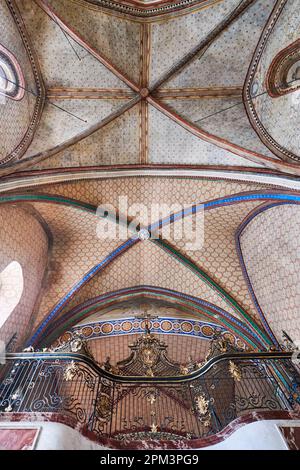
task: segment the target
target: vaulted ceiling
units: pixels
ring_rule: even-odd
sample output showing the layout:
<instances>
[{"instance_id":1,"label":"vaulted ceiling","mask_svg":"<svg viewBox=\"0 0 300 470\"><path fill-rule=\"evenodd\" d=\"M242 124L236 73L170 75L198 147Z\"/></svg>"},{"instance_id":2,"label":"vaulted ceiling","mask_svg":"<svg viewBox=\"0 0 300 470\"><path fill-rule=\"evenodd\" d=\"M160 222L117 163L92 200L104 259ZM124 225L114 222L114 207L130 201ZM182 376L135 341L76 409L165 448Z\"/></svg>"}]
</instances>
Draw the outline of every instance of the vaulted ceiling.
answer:
<instances>
[{"instance_id":1,"label":"vaulted ceiling","mask_svg":"<svg viewBox=\"0 0 300 470\"><path fill-rule=\"evenodd\" d=\"M300 44L289 53L289 48L299 38L299 14L298 1L250 0L163 2L118 2L71 0L1 0L1 44L13 53L25 78L25 95L21 101L5 100L5 109L2 114L0 168L3 174L24 168L41 169L92 166L153 165L233 166L252 169L263 168L298 174L299 146L297 127L299 94L297 83L291 83L292 91L273 98L265 82L272 61L281 50L286 50L283 67L280 62L273 74L283 80L295 72Z\"/></svg>"},{"instance_id":2,"label":"vaulted ceiling","mask_svg":"<svg viewBox=\"0 0 300 470\"><path fill-rule=\"evenodd\" d=\"M34 323L29 341L33 344L51 344L65 331L84 319L130 300L166 301L184 311L183 317L207 318L236 335L250 347L264 348L280 340L282 328L292 328L291 335L299 328L297 290L299 273L298 244L300 192L273 184L228 179L158 175L144 176L93 177L85 180L75 173L76 181L70 180L70 176L56 175L62 182L45 183L36 175L33 180L22 178L28 185L21 191L19 178L10 179L10 192L1 187L0 205L16 204L22 207L29 204L32 210L39 215L51 236L50 262L39 302L36 306ZM97 215L97 205L115 207L120 217L127 209L119 206L125 197L127 208L136 208L138 213L131 213L131 219L136 218L140 229L148 226L145 212L151 219L150 233L158 226L157 238L143 239L134 231L122 236L116 229L119 223ZM189 219L193 222L184 228L179 239L174 230L165 231L170 225L174 228ZM264 212L268 214L267 225L262 227L256 223ZM264 262L263 254L257 254L257 243L262 243L266 254ZM286 223L290 216L289 208L293 210L293 230ZM279 235L275 239L272 233L272 225L276 224ZM155 219L151 211L156 204L160 210ZM278 299L281 312L273 298L282 286ZM293 323L282 320L286 314ZM269 324L275 324L276 336ZM200 238L195 245L195 234Z\"/></svg>"},{"instance_id":3,"label":"vaulted ceiling","mask_svg":"<svg viewBox=\"0 0 300 470\"><path fill-rule=\"evenodd\" d=\"M4 97L0 112L0 211L16 205L17 210L37 214L49 243L50 253L43 257L39 282L45 269L43 286L34 308L28 343L40 346L49 345L86 324L91 328L104 328L101 322L110 320L108 328L114 331L116 321L134 316L142 301L154 304L159 314L199 324L197 331L218 328L245 347L263 349L279 343L283 328L293 336L300 331L298 310L300 203L299 164L299 36L300 0L193 0L173 2L82 0L0 0L0 65L6 60L7 68L0 69L0 87L14 85L20 96ZM126 197L128 207L140 205L139 226L154 231L143 219L144 212L150 212L155 204L161 208L159 216L151 220L159 229L157 239L145 239L132 232L125 240L114 236L97 239L97 227L106 225L107 233L115 234L116 224L95 216L98 204L110 204L122 215L118 200ZM179 240L172 231L164 233L161 226L176 228L177 222L191 218L190 230L204 219L204 236L202 246L191 248L188 232ZM7 230L22 232L26 227L16 228L12 219ZM13 253L14 248L8 235L5 242Z\"/></svg>"}]
</instances>

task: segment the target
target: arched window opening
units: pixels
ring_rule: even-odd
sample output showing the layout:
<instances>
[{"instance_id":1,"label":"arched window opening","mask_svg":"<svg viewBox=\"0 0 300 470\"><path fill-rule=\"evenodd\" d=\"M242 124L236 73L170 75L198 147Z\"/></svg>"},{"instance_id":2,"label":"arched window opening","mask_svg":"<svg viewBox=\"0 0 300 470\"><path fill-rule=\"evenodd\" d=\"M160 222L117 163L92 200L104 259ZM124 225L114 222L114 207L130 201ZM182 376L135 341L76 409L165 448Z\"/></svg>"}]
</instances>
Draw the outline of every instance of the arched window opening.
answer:
<instances>
[{"instance_id":1,"label":"arched window opening","mask_svg":"<svg viewBox=\"0 0 300 470\"><path fill-rule=\"evenodd\" d=\"M19 303L23 292L24 286L23 271L21 265L17 261L13 261L6 266L6 267L0 274L0 329Z\"/></svg>"},{"instance_id":2,"label":"arched window opening","mask_svg":"<svg viewBox=\"0 0 300 470\"><path fill-rule=\"evenodd\" d=\"M266 85L269 95L274 98L299 90L300 84L300 39L291 44L283 50L278 53L270 65L266 79Z\"/></svg>"},{"instance_id":3,"label":"arched window opening","mask_svg":"<svg viewBox=\"0 0 300 470\"><path fill-rule=\"evenodd\" d=\"M0 95L3 95L14 100L21 100L24 95L25 81L19 64L17 60L13 54L0 44Z\"/></svg>"}]
</instances>

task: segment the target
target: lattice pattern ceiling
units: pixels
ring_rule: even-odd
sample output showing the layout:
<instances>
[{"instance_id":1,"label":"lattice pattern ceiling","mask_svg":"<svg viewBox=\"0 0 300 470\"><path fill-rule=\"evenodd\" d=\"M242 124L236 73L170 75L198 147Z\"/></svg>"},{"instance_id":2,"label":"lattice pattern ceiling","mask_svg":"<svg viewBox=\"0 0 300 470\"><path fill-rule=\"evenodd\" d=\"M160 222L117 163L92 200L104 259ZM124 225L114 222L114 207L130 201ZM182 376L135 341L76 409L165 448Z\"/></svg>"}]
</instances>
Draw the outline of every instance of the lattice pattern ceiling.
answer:
<instances>
[{"instance_id":1,"label":"lattice pattern ceiling","mask_svg":"<svg viewBox=\"0 0 300 470\"><path fill-rule=\"evenodd\" d=\"M279 188L250 183L186 178L140 177L103 180L92 180L40 186L38 193L33 190L24 194L3 196L7 202L30 202L47 223L52 233L53 241L50 270L36 318L33 341L54 341L61 330L97 312L130 299L144 297L166 299L199 316L206 316L238 334L253 347L257 342L267 345L269 337L276 340L253 294L239 242L239 228L254 211L259 212L278 204L299 202L299 196L290 194ZM99 222L93 213L99 203L109 202L117 207L119 196L127 195L129 204L139 203L148 209L156 201L162 204L174 202L174 193L178 204L186 205L187 201L197 209L200 201L205 201L204 245L193 251L186 247L187 237L177 241L171 234L158 240L148 240L130 239L125 242L114 238L105 240L96 238L96 227ZM248 259L256 248L255 244L247 246Z\"/></svg>"},{"instance_id":2,"label":"lattice pattern ceiling","mask_svg":"<svg viewBox=\"0 0 300 470\"><path fill-rule=\"evenodd\" d=\"M118 9L123 2L113 2L109 14L100 0L93 2L78 0L30 0L23 2L17 0L16 4L35 54L35 62L45 85L45 104L34 139L20 162L21 167L28 165L35 169L82 166L167 164L239 166L257 168L263 166L290 172L298 172L296 163L285 164L256 130L256 126L252 127L244 107L242 93L247 71L261 34L276 4L276 0L238 0L185 2L187 9L182 16L180 0L170 17L169 6L158 3L152 12L152 19L122 14ZM270 54L270 62L287 40L280 36ZM271 124L273 138L281 140L282 129ZM147 13L147 2L134 2L136 7ZM291 11L295 22L298 14L296 9L286 5L284 11ZM164 9L158 18L154 11L156 7ZM14 0L4 0L12 9L15 4ZM277 30L285 20L284 15L278 20ZM293 37L297 36L297 28L292 25ZM293 133L293 126L289 127L289 142ZM273 112L271 107L266 115Z\"/></svg>"},{"instance_id":3,"label":"lattice pattern ceiling","mask_svg":"<svg viewBox=\"0 0 300 470\"><path fill-rule=\"evenodd\" d=\"M299 174L296 160L298 136L294 139L297 108L293 106L293 123L275 121L279 107L287 117L290 102L299 96L298 84L272 99L265 88L267 74L272 85L286 72L288 77L295 72L294 50L298 54L296 22L300 9L292 10L288 1L264 0L189 1L172 4L156 2L151 11L147 1L125 2L112 1L109 12L104 0L1 0L3 47L9 49L13 34L18 38L11 49L24 74L27 114L23 113L25 101L10 103L2 117L3 141L0 158L0 174L5 175L17 169L30 169L29 173L15 173L16 180L27 187L26 177L46 175L48 184L12 197L7 202L29 201L47 223L53 236L50 268L40 304L36 309L34 341L51 340L63 329L110 307L110 301L118 305L132 297L158 298L201 317L207 315L241 337L251 347L267 347L276 340L251 288L239 238L243 221L253 213L288 201L287 192L277 187L252 183L186 178L180 173L181 166L254 173L273 174L274 170ZM118 195L127 195L129 204L140 203L149 208L153 202L198 206L203 201L206 205L204 248L192 252L186 248L186 240L178 241L170 235L157 242L131 242L123 247L118 240L95 241L95 220L93 209L85 210L88 203L94 207L104 202L118 206ZM115 170L132 166L134 176L82 181L83 167ZM151 173L160 164L177 170L177 178L139 176L134 170L146 167ZM253 77L248 66L254 64L259 46L268 34L264 70L259 64ZM55 174L63 170L67 176L73 168L77 182L55 185ZM268 68L283 47L287 49L287 65ZM261 131L261 126L268 128L270 136L280 145L279 152ZM252 103L257 103L258 122L250 116ZM255 246L249 242L244 255L251 258ZM286 22L291 28L290 36L280 33ZM299 203L299 195L289 193L293 204ZM27 126L30 135L25 144L22 139ZM15 145L23 146L23 153L14 154ZM282 323L273 321L278 337ZM263 94L257 102L253 95L256 89ZM19 134L14 133L13 119L18 123ZM257 271L252 267L253 283L257 282ZM211 200L220 200L212 210L209 206ZM233 196L232 206L222 200Z\"/></svg>"}]
</instances>

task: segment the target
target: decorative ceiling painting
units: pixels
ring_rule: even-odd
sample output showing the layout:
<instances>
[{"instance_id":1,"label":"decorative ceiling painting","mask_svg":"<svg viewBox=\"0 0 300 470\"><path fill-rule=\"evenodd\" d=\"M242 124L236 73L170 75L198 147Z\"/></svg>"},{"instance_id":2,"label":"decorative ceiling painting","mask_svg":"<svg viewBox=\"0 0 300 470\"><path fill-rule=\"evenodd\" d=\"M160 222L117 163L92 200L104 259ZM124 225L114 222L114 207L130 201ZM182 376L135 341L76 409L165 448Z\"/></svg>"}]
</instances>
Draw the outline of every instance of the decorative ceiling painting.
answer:
<instances>
[{"instance_id":1,"label":"decorative ceiling painting","mask_svg":"<svg viewBox=\"0 0 300 470\"><path fill-rule=\"evenodd\" d=\"M118 449L202 448L225 441L232 431L257 420L300 420L299 365L295 358L299 351L300 319L300 179L300 0L0 0L0 352L3 343L8 364L0 368L0 431L3 422L19 421L25 430L27 421L51 421L41 428L35 447L103 446ZM50 435L47 425L64 426ZM58 444L57 435L65 438Z\"/></svg>"},{"instance_id":2,"label":"decorative ceiling painting","mask_svg":"<svg viewBox=\"0 0 300 470\"><path fill-rule=\"evenodd\" d=\"M16 109L20 113L23 102L38 100L35 111L34 137L16 155L18 140L14 149L4 147L1 154L1 171L3 175L22 168L41 169L92 166L155 165L181 165L246 167L250 169L265 168L298 174L297 157L299 142L290 139L289 129L281 128L286 119L276 120L277 111L289 113L290 101L296 113L292 120L297 121L297 77L291 85L294 93L282 96L277 100L269 97L265 84L267 72L280 81L285 73L291 78L296 73L299 49L297 21L292 2L276 2L272 0L239 0L162 3L156 2L151 10L147 2L133 2L144 14L129 13L133 7L132 3L71 0L8 0L3 3L3 48L10 45L9 24L15 22L25 47L20 45L16 57L19 62L30 61L36 84L24 87L25 96ZM288 65L283 66L286 72L267 71L277 54L286 49ZM275 33L281 28L294 31L284 37ZM258 115L263 106L269 110L263 114L265 123L260 123ZM129 14L116 13L122 4ZM262 49L265 73L259 63ZM280 141L276 145L272 131L275 125L276 138ZM168 134L168 145L164 140Z\"/></svg>"},{"instance_id":3,"label":"decorative ceiling painting","mask_svg":"<svg viewBox=\"0 0 300 470\"><path fill-rule=\"evenodd\" d=\"M294 134L290 127L290 122L300 123L299 107L300 61L299 20L293 11L289 6L296 2L278 1L266 25L254 55L248 74L244 91L244 95L247 112L253 125L261 139L270 150L284 160L300 162L300 149L299 133ZM254 100L252 96L259 95Z\"/></svg>"}]
</instances>

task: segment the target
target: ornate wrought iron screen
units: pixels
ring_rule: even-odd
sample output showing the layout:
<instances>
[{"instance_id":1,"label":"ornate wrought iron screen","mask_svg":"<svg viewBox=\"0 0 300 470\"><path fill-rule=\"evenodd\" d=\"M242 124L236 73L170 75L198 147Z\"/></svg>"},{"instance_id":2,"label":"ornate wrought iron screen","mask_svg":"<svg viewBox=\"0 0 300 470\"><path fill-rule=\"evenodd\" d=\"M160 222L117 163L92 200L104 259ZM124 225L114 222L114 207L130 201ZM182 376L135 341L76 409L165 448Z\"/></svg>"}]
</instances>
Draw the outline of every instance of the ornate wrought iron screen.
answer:
<instances>
[{"instance_id":1,"label":"ornate wrought iron screen","mask_svg":"<svg viewBox=\"0 0 300 470\"><path fill-rule=\"evenodd\" d=\"M237 417L254 410L291 410L299 398L299 377L290 359L292 353L263 353L259 354L245 353L225 354L212 358L201 368L187 375L172 377L131 377L114 375L102 369L94 363L93 359L80 354L64 353L21 353L8 355L8 370L0 388L0 412L50 412L61 413L75 418L81 428L88 429L99 437L142 439L160 439L199 438L217 433Z\"/></svg>"}]
</instances>

